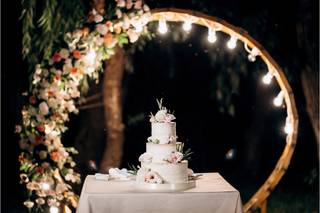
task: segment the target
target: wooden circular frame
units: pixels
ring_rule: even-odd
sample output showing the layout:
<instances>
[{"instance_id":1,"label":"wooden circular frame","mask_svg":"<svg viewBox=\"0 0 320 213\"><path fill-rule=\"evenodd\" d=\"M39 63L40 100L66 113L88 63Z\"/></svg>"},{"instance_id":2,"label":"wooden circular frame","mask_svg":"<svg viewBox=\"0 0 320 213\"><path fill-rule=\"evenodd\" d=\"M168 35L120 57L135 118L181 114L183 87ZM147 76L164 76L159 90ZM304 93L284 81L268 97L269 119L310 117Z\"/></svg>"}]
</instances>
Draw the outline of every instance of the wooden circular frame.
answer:
<instances>
[{"instance_id":1,"label":"wooden circular frame","mask_svg":"<svg viewBox=\"0 0 320 213\"><path fill-rule=\"evenodd\" d=\"M265 62L269 70L273 75L284 94L284 98L287 109L288 116L291 120L293 128L292 133L288 134L286 140L286 145L283 152L278 161L273 171L264 183L244 206L244 212L250 212L260 208L262 212L266 212L266 200L284 175L290 163L291 158L295 148L297 138L298 122L298 115L292 90L287 80L283 71L280 67L263 47L258 42L248 35L246 31L240 28L234 26L221 19L198 12L190 10L171 8L163 8L161 9L156 9L151 11L152 14L150 18L149 22L158 21L163 18L167 21L172 22L183 22L186 20L191 19L192 23L216 29L230 35L236 36L238 40L239 40L246 44L250 48L256 47L260 52L261 59Z\"/></svg>"}]
</instances>

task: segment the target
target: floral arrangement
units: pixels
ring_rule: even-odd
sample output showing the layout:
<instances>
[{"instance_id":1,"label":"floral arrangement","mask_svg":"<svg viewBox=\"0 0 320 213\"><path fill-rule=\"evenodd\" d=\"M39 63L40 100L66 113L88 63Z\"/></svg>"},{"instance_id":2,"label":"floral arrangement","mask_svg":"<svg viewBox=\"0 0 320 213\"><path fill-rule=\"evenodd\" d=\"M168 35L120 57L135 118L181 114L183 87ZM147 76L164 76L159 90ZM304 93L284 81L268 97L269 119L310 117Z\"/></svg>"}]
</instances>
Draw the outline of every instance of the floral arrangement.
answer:
<instances>
[{"instance_id":1,"label":"floral arrangement","mask_svg":"<svg viewBox=\"0 0 320 213\"><path fill-rule=\"evenodd\" d=\"M178 151L174 151L172 152L163 160L169 163L175 163L173 164L180 163L183 159L183 153L182 153Z\"/></svg>"},{"instance_id":2,"label":"floral arrangement","mask_svg":"<svg viewBox=\"0 0 320 213\"><path fill-rule=\"evenodd\" d=\"M164 107L162 103L162 99L158 100L157 99L157 103L159 108L158 112L154 115L151 113L150 118L150 122L155 123L155 122L164 123L169 123L176 119L174 115Z\"/></svg>"},{"instance_id":3,"label":"floral arrangement","mask_svg":"<svg viewBox=\"0 0 320 213\"><path fill-rule=\"evenodd\" d=\"M156 172L151 170L152 169L147 169L149 170L145 173L144 178L144 182L149 183L159 184L163 184L164 182L164 181L160 175Z\"/></svg>"},{"instance_id":4,"label":"floral arrangement","mask_svg":"<svg viewBox=\"0 0 320 213\"><path fill-rule=\"evenodd\" d=\"M102 61L108 59L113 55L116 45L121 46L129 42L134 43L144 31L150 15L149 7L143 4L141 0L116 0L117 5L113 19L107 20L93 9L89 18L89 22L84 28L65 35L65 46L54 53L50 60L44 61L35 67L30 92L24 94L28 99L28 104L22 108L22 123L16 126L15 132L20 135L19 145L22 151L19 157L21 183L26 185L29 197L23 204L30 210L34 208L41 211L46 209L72 206L76 208L78 196L72 191L72 184L81 182L80 175L74 171L75 163L71 155L78 153L73 147L64 147L61 141L61 134L67 130L66 123L69 119L69 113L78 113L77 105L80 95L80 88L86 78L98 80L99 72L102 67Z\"/></svg>"},{"instance_id":5,"label":"floral arrangement","mask_svg":"<svg viewBox=\"0 0 320 213\"><path fill-rule=\"evenodd\" d=\"M171 152L164 160L165 161L169 163L179 163L185 160L190 160L191 158L192 153L193 153L190 148L185 151L184 150L184 143L178 142L176 144L176 151Z\"/></svg>"}]
</instances>

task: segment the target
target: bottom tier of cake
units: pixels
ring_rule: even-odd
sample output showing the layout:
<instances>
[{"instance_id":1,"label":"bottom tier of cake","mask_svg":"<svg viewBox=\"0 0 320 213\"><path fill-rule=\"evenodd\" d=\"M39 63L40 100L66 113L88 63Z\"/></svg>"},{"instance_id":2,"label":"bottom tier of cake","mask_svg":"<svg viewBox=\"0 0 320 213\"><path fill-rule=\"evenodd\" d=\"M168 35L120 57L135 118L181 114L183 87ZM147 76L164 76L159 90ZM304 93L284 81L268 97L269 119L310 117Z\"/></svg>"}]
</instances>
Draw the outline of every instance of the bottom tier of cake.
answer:
<instances>
[{"instance_id":1,"label":"bottom tier of cake","mask_svg":"<svg viewBox=\"0 0 320 213\"><path fill-rule=\"evenodd\" d=\"M137 182L154 183L184 183L188 181L188 161L182 161L182 162L174 164L175 163L152 163L154 162L148 163L143 162L141 163L141 167L139 170L137 174Z\"/></svg>"}]
</instances>

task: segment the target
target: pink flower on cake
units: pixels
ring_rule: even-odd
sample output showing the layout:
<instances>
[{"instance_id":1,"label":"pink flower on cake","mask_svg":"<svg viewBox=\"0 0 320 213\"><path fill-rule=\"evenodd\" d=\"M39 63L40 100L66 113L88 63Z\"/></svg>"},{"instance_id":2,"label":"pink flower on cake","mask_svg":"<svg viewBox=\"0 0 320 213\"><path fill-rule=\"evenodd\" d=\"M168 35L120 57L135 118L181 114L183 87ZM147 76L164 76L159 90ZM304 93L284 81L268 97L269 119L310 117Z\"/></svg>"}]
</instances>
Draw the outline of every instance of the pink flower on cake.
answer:
<instances>
[{"instance_id":1,"label":"pink flower on cake","mask_svg":"<svg viewBox=\"0 0 320 213\"><path fill-rule=\"evenodd\" d=\"M169 123L170 122L175 119L176 119L174 115L172 114L167 114L165 118L165 122Z\"/></svg>"},{"instance_id":2,"label":"pink flower on cake","mask_svg":"<svg viewBox=\"0 0 320 213\"><path fill-rule=\"evenodd\" d=\"M150 171L146 173L144 179L145 182L148 183L152 183L161 184L163 183L163 179L161 177L158 173L153 171Z\"/></svg>"},{"instance_id":3,"label":"pink flower on cake","mask_svg":"<svg viewBox=\"0 0 320 213\"><path fill-rule=\"evenodd\" d=\"M174 151L176 152L172 152L168 157L168 158L165 160L171 163L177 163L181 162L183 158L183 154L180 152Z\"/></svg>"}]
</instances>

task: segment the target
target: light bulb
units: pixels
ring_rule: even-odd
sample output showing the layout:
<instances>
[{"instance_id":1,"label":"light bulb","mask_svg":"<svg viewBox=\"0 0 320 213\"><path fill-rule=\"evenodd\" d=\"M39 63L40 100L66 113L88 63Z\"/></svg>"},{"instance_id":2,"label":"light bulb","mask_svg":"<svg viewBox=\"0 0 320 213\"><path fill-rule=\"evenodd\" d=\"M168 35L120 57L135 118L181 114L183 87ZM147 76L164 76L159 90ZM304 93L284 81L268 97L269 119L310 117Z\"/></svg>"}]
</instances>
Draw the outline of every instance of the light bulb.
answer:
<instances>
[{"instance_id":1,"label":"light bulb","mask_svg":"<svg viewBox=\"0 0 320 213\"><path fill-rule=\"evenodd\" d=\"M54 206L51 206L50 209L50 213L58 213L59 211L58 207Z\"/></svg>"},{"instance_id":2,"label":"light bulb","mask_svg":"<svg viewBox=\"0 0 320 213\"><path fill-rule=\"evenodd\" d=\"M271 72L268 72L267 74L263 76L262 81L263 83L269 85L271 83L273 76Z\"/></svg>"},{"instance_id":3,"label":"light bulb","mask_svg":"<svg viewBox=\"0 0 320 213\"><path fill-rule=\"evenodd\" d=\"M235 36L231 36L229 41L227 43L227 47L230 49L234 49L236 47L237 39Z\"/></svg>"},{"instance_id":4,"label":"light bulb","mask_svg":"<svg viewBox=\"0 0 320 213\"><path fill-rule=\"evenodd\" d=\"M273 103L276 107L280 107L282 105L284 96L284 94L282 90L277 96L278 97L274 98Z\"/></svg>"},{"instance_id":5,"label":"light bulb","mask_svg":"<svg viewBox=\"0 0 320 213\"><path fill-rule=\"evenodd\" d=\"M216 31L210 28L209 27L208 34L208 41L211 43L213 43L217 40Z\"/></svg>"},{"instance_id":6,"label":"light bulb","mask_svg":"<svg viewBox=\"0 0 320 213\"><path fill-rule=\"evenodd\" d=\"M47 183L45 182L41 184L42 189L45 190L49 190L50 189L50 185Z\"/></svg>"},{"instance_id":7,"label":"light bulb","mask_svg":"<svg viewBox=\"0 0 320 213\"><path fill-rule=\"evenodd\" d=\"M162 18L159 20L158 31L162 34L164 34L168 31L166 21L164 18Z\"/></svg>"},{"instance_id":8,"label":"light bulb","mask_svg":"<svg viewBox=\"0 0 320 213\"><path fill-rule=\"evenodd\" d=\"M286 124L284 128L284 132L287 134L291 134L293 132L293 128L292 124Z\"/></svg>"},{"instance_id":9,"label":"light bulb","mask_svg":"<svg viewBox=\"0 0 320 213\"><path fill-rule=\"evenodd\" d=\"M186 20L183 25L183 29L187 32L189 32L192 28L192 24L191 20Z\"/></svg>"}]
</instances>

